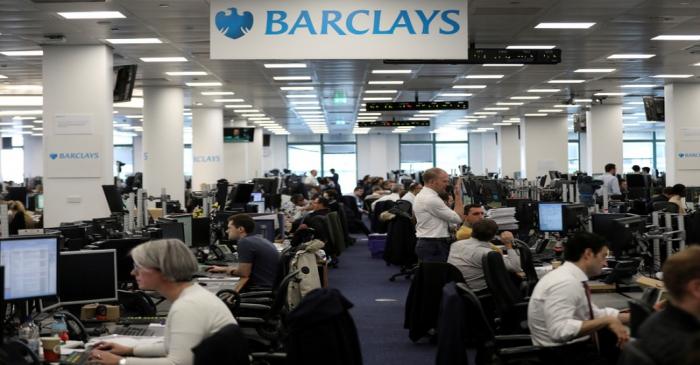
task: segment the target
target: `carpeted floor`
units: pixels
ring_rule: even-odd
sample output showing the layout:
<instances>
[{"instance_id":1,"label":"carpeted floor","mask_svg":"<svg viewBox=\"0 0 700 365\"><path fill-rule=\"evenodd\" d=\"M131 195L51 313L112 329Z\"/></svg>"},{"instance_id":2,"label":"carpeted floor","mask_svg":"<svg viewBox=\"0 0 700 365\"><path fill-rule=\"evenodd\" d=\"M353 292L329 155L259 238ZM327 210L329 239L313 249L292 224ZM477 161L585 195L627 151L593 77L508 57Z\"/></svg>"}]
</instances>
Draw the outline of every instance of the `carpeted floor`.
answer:
<instances>
[{"instance_id":1,"label":"carpeted floor","mask_svg":"<svg viewBox=\"0 0 700 365\"><path fill-rule=\"evenodd\" d=\"M387 279L399 269L395 267L389 267L380 259L371 259L365 236L357 236L358 242L341 254L339 268L329 270L329 285L340 290L355 306L351 312L357 326L363 353L364 365L388 365L433 364L435 360L436 348L425 340L415 345L408 337L408 331L403 328L404 307L410 281L400 278L395 282L391 282Z\"/></svg>"}]
</instances>

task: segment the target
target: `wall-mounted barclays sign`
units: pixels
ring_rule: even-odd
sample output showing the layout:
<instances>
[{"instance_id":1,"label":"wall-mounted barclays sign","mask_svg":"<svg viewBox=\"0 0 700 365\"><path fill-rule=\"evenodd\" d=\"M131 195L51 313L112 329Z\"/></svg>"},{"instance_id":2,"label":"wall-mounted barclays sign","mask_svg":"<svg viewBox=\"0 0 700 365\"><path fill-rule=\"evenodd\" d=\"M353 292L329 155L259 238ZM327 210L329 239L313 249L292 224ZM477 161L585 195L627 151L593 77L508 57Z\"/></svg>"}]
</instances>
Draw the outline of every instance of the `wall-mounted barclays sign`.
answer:
<instances>
[{"instance_id":1,"label":"wall-mounted barclays sign","mask_svg":"<svg viewBox=\"0 0 700 365\"><path fill-rule=\"evenodd\" d=\"M69 153L50 153L48 157L52 160L96 160L100 158L99 152L71 152Z\"/></svg>"},{"instance_id":2,"label":"wall-mounted barclays sign","mask_svg":"<svg viewBox=\"0 0 700 365\"><path fill-rule=\"evenodd\" d=\"M288 1L266 0L211 0L211 59L467 59L468 49L467 16L467 0L292 0Z\"/></svg>"}]
</instances>

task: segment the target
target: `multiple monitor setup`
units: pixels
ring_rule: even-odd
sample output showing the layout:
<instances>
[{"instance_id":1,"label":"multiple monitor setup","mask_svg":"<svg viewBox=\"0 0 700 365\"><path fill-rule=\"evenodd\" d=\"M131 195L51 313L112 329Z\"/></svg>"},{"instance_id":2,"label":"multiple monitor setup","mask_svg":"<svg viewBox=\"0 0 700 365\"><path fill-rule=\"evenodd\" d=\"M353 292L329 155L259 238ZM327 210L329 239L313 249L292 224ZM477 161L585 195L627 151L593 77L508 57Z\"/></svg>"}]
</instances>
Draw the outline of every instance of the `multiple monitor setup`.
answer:
<instances>
[{"instance_id":1,"label":"multiple monitor setup","mask_svg":"<svg viewBox=\"0 0 700 365\"><path fill-rule=\"evenodd\" d=\"M51 297L57 295L58 291L57 283L59 255L58 236L20 236L18 237L4 238L0 239L0 266L4 267L3 296L5 301L24 301Z\"/></svg>"}]
</instances>

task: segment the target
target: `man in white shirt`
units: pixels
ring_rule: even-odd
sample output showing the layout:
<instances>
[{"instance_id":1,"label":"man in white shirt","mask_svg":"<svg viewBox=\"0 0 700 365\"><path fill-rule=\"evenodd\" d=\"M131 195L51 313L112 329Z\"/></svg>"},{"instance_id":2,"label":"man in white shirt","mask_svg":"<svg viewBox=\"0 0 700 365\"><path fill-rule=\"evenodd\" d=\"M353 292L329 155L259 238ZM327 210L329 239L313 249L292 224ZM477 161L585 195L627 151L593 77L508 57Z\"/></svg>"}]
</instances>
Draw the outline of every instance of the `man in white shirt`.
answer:
<instances>
[{"instance_id":1,"label":"man in white shirt","mask_svg":"<svg viewBox=\"0 0 700 365\"><path fill-rule=\"evenodd\" d=\"M318 183L317 176L318 172L315 169L310 171L310 175L305 178L304 180L304 184L308 186L319 186L319 181Z\"/></svg>"},{"instance_id":2,"label":"man in white shirt","mask_svg":"<svg viewBox=\"0 0 700 365\"><path fill-rule=\"evenodd\" d=\"M606 189L608 196L617 195L622 195L619 184L616 174L616 165L611 163L610 163L605 166L605 173L602 178L603 184L600 189L596 190L595 194L599 196L603 196Z\"/></svg>"},{"instance_id":3,"label":"man in white shirt","mask_svg":"<svg viewBox=\"0 0 700 365\"><path fill-rule=\"evenodd\" d=\"M385 195L376 200L372 203L372 210L374 210L376 206L377 203L384 201L392 201L396 202L397 200L401 199L400 195L403 190L403 186L399 184L395 184L392 188L391 190L391 194Z\"/></svg>"},{"instance_id":4,"label":"man in white shirt","mask_svg":"<svg viewBox=\"0 0 700 365\"><path fill-rule=\"evenodd\" d=\"M414 205L415 201L416 195L419 194L423 187L420 183L415 182L410 184L408 191L401 199L409 202Z\"/></svg>"},{"instance_id":5,"label":"man in white shirt","mask_svg":"<svg viewBox=\"0 0 700 365\"><path fill-rule=\"evenodd\" d=\"M454 187L454 194L455 206L453 210L448 207L438 194L444 192L449 183L449 175L443 170L439 168L433 168L426 171L423 175L425 186L416 197L413 207L416 222L416 235L418 239L415 250L419 260L426 262L446 262L449 254L449 248L451 243L449 229L449 224L457 225L462 223L463 215L463 203L461 195L461 177L457 182L457 186Z\"/></svg>"},{"instance_id":6,"label":"man in white shirt","mask_svg":"<svg viewBox=\"0 0 700 365\"><path fill-rule=\"evenodd\" d=\"M620 314L618 310L611 308L599 308L591 302L590 292L587 282L589 277L599 275L607 264L608 249L605 240L600 236L586 232L580 232L569 239L565 246L564 258L565 262L562 266L544 276L537 284L530 299L528 307L528 323L534 345L542 347L542 359L545 364L596 364L614 359L603 359L595 348L599 345L597 331L608 328L617 338L618 348L630 338L623 324L629 321L629 314Z\"/></svg>"}]
</instances>

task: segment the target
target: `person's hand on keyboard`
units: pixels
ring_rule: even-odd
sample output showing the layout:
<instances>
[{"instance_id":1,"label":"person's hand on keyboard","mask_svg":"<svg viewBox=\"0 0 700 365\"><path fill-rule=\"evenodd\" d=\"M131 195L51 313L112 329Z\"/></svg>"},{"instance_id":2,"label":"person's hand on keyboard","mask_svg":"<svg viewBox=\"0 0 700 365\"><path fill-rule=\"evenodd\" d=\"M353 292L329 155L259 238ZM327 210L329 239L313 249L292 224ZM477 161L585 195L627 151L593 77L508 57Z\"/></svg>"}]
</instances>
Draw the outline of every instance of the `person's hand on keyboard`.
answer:
<instances>
[{"instance_id":1,"label":"person's hand on keyboard","mask_svg":"<svg viewBox=\"0 0 700 365\"><path fill-rule=\"evenodd\" d=\"M109 352L97 350L93 350L90 355L89 364L112 365L118 365L120 360L124 357L116 355Z\"/></svg>"},{"instance_id":2,"label":"person's hand on keyboard","mask_svg":"<svg viewBox=\"0 0 700 365\"><path fill-rule=\"evenodd\" d=\"M107 342L103 341L104 342L99 342L94 345L92 349L102 352L108 352L115 355L126 356L133 356L133 348L115 343L111 342Z\"/></svg>"},{"instance_id":3,"label":"person's hand on keyboard","mask_svg":"<svg viewBox=\"0 0 700 365\"><path fill-rule=\"evenodd\" d=\"M234 275L232 273L234 269L233 267L217 266L211 266L206 269L207 272L214 273L225 273L230 275Z\"/></svg>"}]
</instances>

